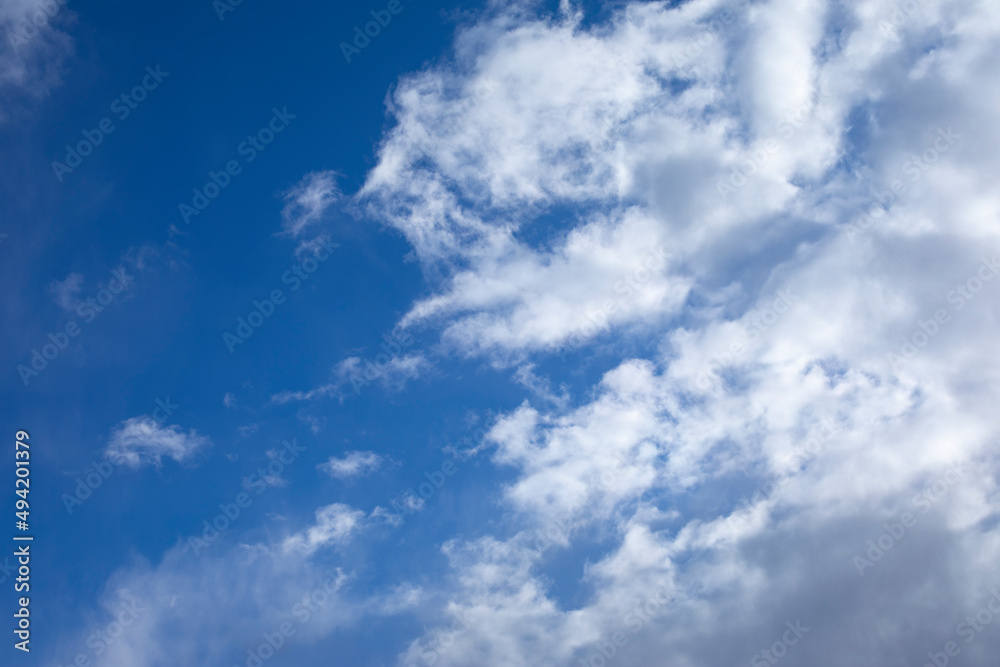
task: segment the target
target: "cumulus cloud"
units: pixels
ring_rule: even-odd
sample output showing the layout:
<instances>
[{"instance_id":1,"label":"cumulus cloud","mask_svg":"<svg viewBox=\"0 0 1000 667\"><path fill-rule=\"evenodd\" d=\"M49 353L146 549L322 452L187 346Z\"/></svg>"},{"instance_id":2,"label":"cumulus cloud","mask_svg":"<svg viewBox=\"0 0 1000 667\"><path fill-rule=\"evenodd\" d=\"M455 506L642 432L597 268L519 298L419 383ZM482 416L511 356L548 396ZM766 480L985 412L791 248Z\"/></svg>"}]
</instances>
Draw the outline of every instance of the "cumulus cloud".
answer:
<instances>
[{"instance_id":1,"label":"cumulus cloud","mask_svg":"<svg viewBox=\"0 0 1000 667\"><path fill-rule=\"evenodd\" d=\"M659 664L698 665L765 664L764 650L815 666L919 664L961 636L964 620L989 602L1000 548L996 409L1000 360L992 351L1000 318L1000 241L998 43L1000 9L987 3L946 0L911 11L868 0L846 5L818 0L771 0L751 4L696 0L684 3L626 3L594 23L567 1L558 16L540 19L523 6L492 8L456 36L454 56L402 79L391 96L392 125L355 203L405 236L427 273L430 289L401 319L400 326L439 330L444 352L519 368L514 378L537 396L498 418L481 449L500 473L477 487L477 497L497 517L440 544L449 570L401 593L422 627L398 656L400 664L468 665ZM317 509L315 522L285 538L274 551L304 562L352 542L379 512L336 503ZM599 369L582 392L556 394L535 372L558 353L575 354ZM337 394L356 380L376 381L359 356L337 366L333 381L310 391L277 394L275 404ZM961 651L968 664L988 664L1000 648L996 634L974 632ZM415 353L390 360L386 377L406 379L431 362ZM618 345L594 362L602 336ZM189 584L191 599L212 600Z\"/></svg>"},{"instance_id":2,"label":"cumulus cloud","mask_svg":"<svg viewBox=\"0 0 1000 667\"><path fill-rule=\"evenodd\" d=\"M340 457L333 457L318 466L319 470L333 477L340 479L347 479L353 477L366 475L378 469L384 459L379 454L369 451L351 451Z\"/></svg>"},{"instance_id":3,"label":"cumulus cloud","mask_svg":"<svg viewBox=\"0 0 1000 667\"><path fill-rule=\"evenodd\" d=\"M953 638L965 613L982 607L994 580L987 560L997 553L996 425L992 415L1000 363L986 351L1000 316L994 290L1000 197L990 183L1000 171L995 124L986 120L1000 110L995 59L1000 10L960 0L908 8L879 3L774 0L748 6L726 2L630 3L598 26L584 25L569 3L560 17L538 20L518 8L480 21L457 36L455 58L405 78L392 94L394 125L357 200L409 239L435 288L402 318L400 325L438 328L446 349L523 368L553 352L589 353L604 334L624 353L582 403L567 410L525 371L515 377L542 399L506 414L490 432L494 463L512 474L498 491L507 525L484 536L445 543L453 577L439 586L448 601L424 611L431 628L400 657L404 664L435 655L435 664L597 664L616 631L628 639L612 647L622 664L742 664L760 659L791 625L810 629L788 654L811 666L921 660ZM985 659L997 642L978 636L969 659ZM552 585L569 561L578 567L574 584ZM643 258L660 247L663 260L644 267Z\"/></svg>"},{"instance_id":4,"label":"cumulus cloud","mask_svg":"<svg viewBox=\"0 0 1000 667\"><path fill-rule=\"evenodd\" d=\"M112 432L104 454L116 464L122 464L135 468L151 465L159 466L165 457L180 463L190 462L200 451L211 445L209 438L200 435L193 429L186 433L177 425L163 426L147 415L128 419L119 424Z\"/></svg>"},{"instance_id":5,"label":"cumulus cloud","mask_svg":"<svg viewBox=\"0 0 1000 667\"><path fill-rule=\"evenodd\" d=\"M555 350L569 344L577 347L616 325L650 326L678 309L684 302L691 284L687 277L668 277L665 267L670 264L661 231L631 210L618 219L593 221L570 232L553 252L540 252L516 245L500 256L481 259L473 269L456 273L443 293L418 302L400 323L406 327L432 319L444 322L443 340L458 349L470 353L498 352L500 357L510 350Z\"/></svg>"},{"instance_id":6,"label":"cumulus cloud","mask_svg":"<svg viewBox=\"0 0 1000 667\"><path fill-rule=\"evenodd\" d=\"M583 345L596 336L659 327L681 311L697 279L719 280L725 265L728 244L755 233L796 191L788 182L803 159L836 159L839 136L832 131L844 110L808 107L797 123L804 128L778 159L759 169L753 198L731 196L722 203L716 182L766 142L739 136L740 119L720 100L745 94L724 84L723 32L714 34L706 21L723 8L697 4L669 11L659 5L631 5L600 32L580 29L576 13L554 23L507 17L482 23L458 37L457 61L404 79L394 93L393 110L397 123L380 148L380 159L358 196L359 203L406 235L425 264L445 271L436 293L416 303L400 324L440 323L445 343L466 353L488 353L496 361L518 362L524 352ZM799 98L789 101L785 113L799 112ZM523 63L545 61L546 67L524 68ZM727 8L729 25L736 26L736 13Z\"/></svg>"}]
</instances>

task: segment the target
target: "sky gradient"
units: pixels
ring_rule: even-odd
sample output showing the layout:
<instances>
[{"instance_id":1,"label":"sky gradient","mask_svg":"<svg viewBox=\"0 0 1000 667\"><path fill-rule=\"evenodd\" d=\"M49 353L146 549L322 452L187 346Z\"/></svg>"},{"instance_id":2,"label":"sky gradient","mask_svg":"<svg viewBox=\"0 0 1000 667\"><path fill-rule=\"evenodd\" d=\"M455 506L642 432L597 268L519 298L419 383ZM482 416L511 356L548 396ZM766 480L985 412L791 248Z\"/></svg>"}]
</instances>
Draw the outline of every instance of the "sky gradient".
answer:
<instances>
[{"instance_id":1,"label":"sky gradient","mask_svg":"<svg viewBox=\"0 0 1000 667\"><path fill-rule=\"evenodd\" d=\"M0 424L30 433L32 457L32 652L5 646L2 664L47 666L648 666L786 665L900 667L993 665L1000 645L998 442L1000 279L999 7L985 0L826 0L428 3L420 0L339 3L203 0L166 5L12 0L0 7L0 306ZM0 556L2 609L16 609L13 547ZM13 529L14 449L0 464L11 487L0 504Z\"/></svg>"}]
</instances>

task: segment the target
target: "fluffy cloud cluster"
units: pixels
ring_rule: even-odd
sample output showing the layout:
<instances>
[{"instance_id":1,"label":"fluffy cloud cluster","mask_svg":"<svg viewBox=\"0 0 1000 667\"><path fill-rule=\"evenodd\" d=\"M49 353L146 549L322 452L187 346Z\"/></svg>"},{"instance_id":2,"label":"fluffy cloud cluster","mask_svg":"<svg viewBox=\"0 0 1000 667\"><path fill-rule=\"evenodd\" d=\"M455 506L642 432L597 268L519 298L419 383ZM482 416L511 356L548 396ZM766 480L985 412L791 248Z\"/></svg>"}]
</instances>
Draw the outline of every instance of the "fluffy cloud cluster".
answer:
<instances>
[{"instance_id":1,"label":"fluffy cloud cluster","mask_svg":"<svg viewBox=\"0 0 1000 667\"><path fill-rule=\"evenodd\" d=\"M527 402L495 422L487 450L505 482L479 487L484 508L500 507L501 519L441 544L450 569L426 596L407 596L425 630L401 650L402 665L772 665L771 657L814 666L920 664L954 640L968 664L987 664L1000 648L996 634L961 626L989 602L1000 550L996 404L1000 398L1000 358L990 353L1000 324L998 142L1000 7L970 0L901 3L776 0L629 3L590 24L572 2L563 2L558 17L539 18L529 6L496 7L457 34L453 58L402 79L390 98L393 122L356 204L404 235L427 270L430 294L414 303L399 325L441 332L441 350L504 367L520 364L522 385L542 387L537 368L556 368L556 353L584 360L602 339L623 352L579 398ZM285 550L306 559L357 535L366 513L334 503L318 509L315 525L285 539ZM286 230L310 224L334 190L315 178ZM345 380L315 390L276 396L277 403L335 392Z\"/></svg>"},{"instance_id":2,"label":"fluffy cloud cluster","mask_svg":"<svg viewBox=\"0 0 1000 667\"><path fill-rule=\"evenodd\" d=\"M987 351L999 317L998 215L996 129L987 119L998 111L996 58L1000 10L970 1L900 4L778 0L750 5L718 2L630 3L605 24L586 27L568 3L559 19L542 20L507 11L460 34L454 62L405 78L393 96L395 120L359 200L409 238L422 262L446 277L402 319L403 326L437 326L447 348L503 365L548 352L576 351L602 331L618 342L636 341L657 353L610 368L585 402L568 411L527 404L500 420L492 433L494 463L515 473L499 492L511 530L446 546L454 578L441 586L449 601L426 615L439 623L405 653L404 664L656 664L740 664L787 652L805 665L916 663L954 638L959 621L984 605L996 581L988 562L998 554L994 403L1000 364ZM568 593L551 583L568 561L580 569ZM998 644L985 634L962 651L984 659ZM809 630L792 645L778 645L798 620ZM653 249L661 249L662 262L644 264Z\"/></svg>"}]
</instances>

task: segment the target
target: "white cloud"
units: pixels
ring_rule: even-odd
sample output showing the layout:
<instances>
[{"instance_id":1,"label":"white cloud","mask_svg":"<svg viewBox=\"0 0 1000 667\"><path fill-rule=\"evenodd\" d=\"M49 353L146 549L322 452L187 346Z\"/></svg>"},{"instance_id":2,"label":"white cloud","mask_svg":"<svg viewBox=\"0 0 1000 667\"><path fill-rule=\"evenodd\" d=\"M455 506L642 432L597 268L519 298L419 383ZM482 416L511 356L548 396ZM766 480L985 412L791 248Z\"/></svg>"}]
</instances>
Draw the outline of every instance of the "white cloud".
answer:
<instances>
[{"instance_id":1,"label":"white cloud","mask_svg":"<svg viewBox=\"0 0 1000 667\"><path fill-rule=\"evenodd\" d=\"M334 393L336 386L331 384L323 385L307 392L286 390L273 395L269 401L273 404L286 404L291 402L308 401Z\"/></svg>"},{"instance_id":2,"label":"white cloud","mask_svg":"<svg viewBox=\"0 0 1000 667\"><path fill-rule=\"evenodd\" d=\"M332 171L310 172L295 186L284 195L285 205L282 211L283 233L295 237L301 236L308 228L321 221L330 207L339 201L341 194L336 182L338 174Z\"/></svg>"},{"instance_id":3,"label":"white cloud","mask_svg":"<svg viewBox=\"0 0 1000 667\"><path fill-rule=\"evenodd\" d=\"M335 503L316 509L316 524L301 532L290 536L283 542L283 551L288 552L299 553L307 556L311 555L321 548L342 543L351 537L360 527L365 517L365 513L340 503Z\"/></svg>"},{"instance_id":4,"label":"white cloud","mask_svg":"<svg viewBox=\"0 0 1000 667\"><path fill-rule=\"evenodd\" d=\"M380 354L373 361L354 356L346 358L337 364L333 371L335 380L308 391L297 391L285 390L271 396L270 403L280 405L295 402L305 402L329 396L337 396L342 400L350 396L359 394L366 387L374 382L379 384L387 391L401 391L410 380L415 379L426 373L433 365L422 353L413 353L400 356L391 356L387 354Z\"/></svg>"},{"instance_id":5,"label":"white cloud","mask_svg":"<svg viewBox=\"0 0 1000 667\"><path fill-rule=\"evenodd\" d=\"M447 319L443 334L446 342L469 353L515 350L557 349L567 345L579 346L614 325L650 325L679 308L684 302L690 286L689 278L669 276L666 268L670 263L660 229L630 210L619 219L594 221L575 230L552 252L537 252L517 245L501 256L480 259L472 269L456 273L445 293L418 302L401 322L406 327L432 318Z\"/></svg>"},{"instance_id":6,"label":"white cloud","mask_svg":"<svg viewBox=\"0 0 1000 667\"><path fill-rule=\"evenodd\" d=\"M353 477L366 475L378 469L383 459L379 454L369 451L351 451L340 457L331 457L327 462L317 465L318 469L332 477L340 479L347 479Z\"/></svg>"},{"instance_id":7,"label":"white cloud","mask_svg":"<svg viewBox=\"0 0 1000 667\"><path fill-rule=\"evenodd\" d=\"M200 435L193 429L186 433L176 425L162 426L150 417L144 416L128 419L119 424L112 432L104 454L116 464L122 464L135 468L150 465L159 466L164 456L180 463L189 462L202 450L211 444L208 438Z\"/></svg>"},{"instance_id":8,"label":"white cloud","mask_svg":"<svg viewBox=\"0 0 1000 667\"><path fill-rule=\"evenodd\" d=\"M61 63L73 50L73 41L62 29L73 17L73 13L65 7L65 3L58 0L9 0L0 7L0 83L0 92L9 93L14 90L39 98L61 82ZM0 108L0 121L6 120L6 111Z\"/></svg>"},{"instance_id":9,"label":"white cloud","mask_svg":"<svg viewBox=\"0 0 1000 667\"><path fill-rule=\"evenodd\" d=\"M253 423L237 427L238 432L241 438L246 438L258 432L259 430L259 423Z\"/></svg>"},{"instance_id":10,"label":"white cloud","mask_svg":"<svg viewBox=\"0 0 1000 667\"><path fill-rule=\"evenodd\" d=\"M565 384L559 388L559 394L555 393L549 378L541 377L536 374L534 364L528 363L519 367L513 376L514 381L523 386L536 397L558 408L564 408L569 404L570 398Z\"/></svg>"},{"instance_id":11,"label":"white cloud","mask_svg":"<svg viewBox=\"0 0 1000 667\"><path fill-rule=\"evenodd\" d=\"M139 602L140 612L135 620L105 643L101 658L108 665L152 666L172 661L203 667L247 660L248 650L258 650L266 633L273 635L282 626L294 628L294 635L286 640L277 657L312 644L334 631L352 627L367 616L396 614L412 605L413 594L400 586L368 596L350 591L352 577L336 564L314 564L299 554L286 552L274 544L244 543L223 547L220 543L197 557L181 544L167 551L155 565L137 558L123 566L109 579L107 590L125 589ZM64 634L56 655L62 658L86 651L89 655L97 645L93 632L115 622L120 606L117 595L104 594L99 609L85 615L79 632Z\"/></svg>"},{"instance_id":12,"label":"white cloud","mask_svg":"<svg viewBox=\"0 0 1000 667\"><path fill-rule=\"evenodd\" d=\"M338 380L338 386L350 385L356 394L363 388L372 382L377 382L388 390L397 391L401 390L409 380L419 377L431 367L431 363L419 352L400 356L379 355L373 360L363 360L357 357L350 357L340 362L334 370ZM387 361L380 361L381 357L387 357Z\"/></svg>"},{"instance_id":13,"label":"white cloud","mask_svg":"<svg viewBox=\"0 0 1000 667\"><path fill-rule=\"evenodd\" d=\"M440 328L444 349L526 369L517 376L543 403L525 403L495 422L485 449L504 476L477 485L475 497L499 516L443 544L448 574L399 591L387 608L413 608L422 631L402 652L400 664L470 665L601 664L600 652L614 650L614 664L747 665L799 621L809 633L788 651L788 665L924 664L990 596L1000 549L996 406L1000 396L1000 358L992 353L1000 320L999 279L983 282L1000 244L997 36L1000 8L961 0L926 3L887 31L892 9L875 0L844 5L807 0L775 0L746 4L693 0L671 8L665 3L627 3L604 25L582 25L568 2L560 19L534 20L524 5L500 8L458 34L454 63L441 62L401 81L392 98L393 126L357 201L406 236L426 269L433 293L415 303L401 324ZM532 372L555 352L592 343L605 330L621 352L575 405L553 392ZM338 502L318 509L315 522L278 543L290 573L329 547L344 547L385 510L363 511ZM189 575L179 567L154 578L159 588L189 596L185 610L211 608L231 580L220 564ZM332 382L311 391L277 394L276 404L338 393L367 367L358 356L338 364ZM290 595L268 571L237 589L254 612ZM998 636L985 632L961 649L968 664L989 664L1000 648ZM893 539L863 577L853 560L886 534ZM431 363L415 353L398 359L400 378ZM211 651L226 641L223 615L210 621ZM965 471L959 483L936 487L956 462ZM662 245L664 262L637 273L650 252ZM604 310L603 329L585 324L596 307ZM875 222L850 227L877 201ZM951 127L959 138L945 149L938 130ZM894 536L908 512L917 522ZM174 645L163 630L154 647ZM227 598L219 607L241 614Z\"/></svg>"},{"instance_id":14,"label":"white cloud","mask_svg":"<svg viewBox=\"0 0 1000 667\"><path fill-rule=\"evenodd\" d=\"M962 0L926 4L911 13L870 0L845 6L816 0L774 0L749 6L718 2L630 3L605 24L584 27L569 10L559 20L532 20L521 6L470 26L457 37L455 58L403 79L392 97L393 126L358 200L409 239L435 290L415 304L400 324L440 328L444 348L506 364L531 364L548 354L592 343L604 330L626 351L581 405L567 411L532 375L517 376L544 404L523 406L502 418L490 433L494 461L510 474L500 491L505 522L482 536L445 544L453 575L437 587L445 602L422 608L429 630L400 657L404 665L434 655L436 664L579 664L621 630L628 642L615 648L620 664L745 664L780 638L786 623L801 619L810 632L793 650L796 663L824 666L856 662L921 664L928 651L940 651L965 614L981 607L995 581L990 562L999 553L995 407L1000 363L990 351L1000 313L991 283L974 280L1000 249L997 132L999 9ZM861 578L851 559L908 510L920 519L876 569ZM615 286L659 245L665 257L626 303L615 304ZM924 515L915 503L957 461L972 470ZM969 659L985 661L999 642L982 636L967 650ZM639 620L633 611L663 587L654 618ZM609 298L599 327L585 328L588 316ZM487 79L497 85L481 100L471 92ZM875 204L875 222L849 227ZM627 357L656 343L645 360ZM578 568L567 584L566 563Z\"/></svg>"}]
</instances>

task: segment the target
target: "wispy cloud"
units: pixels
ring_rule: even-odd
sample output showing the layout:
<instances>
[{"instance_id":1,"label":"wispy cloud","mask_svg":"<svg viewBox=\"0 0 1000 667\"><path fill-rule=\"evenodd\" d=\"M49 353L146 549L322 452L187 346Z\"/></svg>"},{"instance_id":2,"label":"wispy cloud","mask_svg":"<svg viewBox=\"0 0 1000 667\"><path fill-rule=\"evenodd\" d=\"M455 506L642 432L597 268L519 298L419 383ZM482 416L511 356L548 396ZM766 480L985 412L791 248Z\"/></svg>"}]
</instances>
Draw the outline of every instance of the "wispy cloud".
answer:
<instances>
[{"instance_id":1,"label":"wispy cloud","mask_svg":"<svg viewBox=\"0 0 1000 667\"><path fill-rule=\"evenodd\" d=\"M332 477L340 479L347 479L353 477L366 475L378 469L384 459L379 454L369 451L351 451L340 457L331 457L327 462L317 465L318 469Z\"/></svg>"},{"instance_id":2,"label":"wispy cloud","mask_svg":"<svg viewBox=\"0 0 1000 667\"><path fill-rule=\"evenodd\" d=\"M61 68L63 60L73 52L73 39L61 29L73 14L65 7L66 3L55 0L11 0L0 5L0 91L8 92L17 90L37 98L42 97L61 82ZM0 107L0 122L6 120L4 110Z\"/></svg>"},{"instance_id":3,"label":"wispy cloud","mask_svg":"<svg viewBox=\"0 0 1000 667\"><path fill-rule=\"evenodd\" d=\"M280 392L271 396L270 403L280 405L295 402L309 401L318 398L330 395L335 393L337 385L333 384L326 384L309 391L292 391L288 390Z\"/></svg>"},{"instance_id":4,"label":"wispy cloud","mask_svg":"<svg viewBox=\"0 0 1000 667\"><path fill-rule=\"evenodd\" d=\"M54 302L68 312L75 312L81 302L77 297L81 290L84 276L80 273L72 272L63 281L55 280L50 284L49 292Z\"/></svg>"},{"instance_id":5,"label":"wispy cloud","mask_svg":"<svg viewBox=\"0 0 1000 667\"><path fill-rule=\"evenodd\" d=\"M337 182L338 174L332 171L321 171L308 174L284 195L285 205L282 211L283 233L293 237L299 237L310 227L321 221L329 209L342 198Z\"/></svg>"},{"instance_id":6,"label":"wispy cloud","mask_svg":"<svg viewBox=\"0 0 1000 667\"><path fill-rule=\"evenodd\" d=\"M271 396L270 403L279 405L295 402L305 402L329 396L338 396L343 399L350 395L357 394L366 386L372 383L377 383L387 391L401 391L409 381L419 377L432 367L432 363L419 352L403 356L394 356L380 363L370 361L354 356L345 359L338 363L333 372L335 380L308 391L282 391Z\"/></svg>"},{"instance_id":7,"label":"wispy cloud","mask_svg":"<svg viewBox=\"0 0 1000 667\"><path fill-rule=\"evenodd\" d=\"M136 468L148 465L160 466L163 458L168 458L180 463L189 462L200 451L210 446L211 442L207 437L199 435L194 429L186 433L176 425L162 426L149 416L126 419L113 430L105 451L106 456L114 463Z\"/></svg>"}]
</instances>

